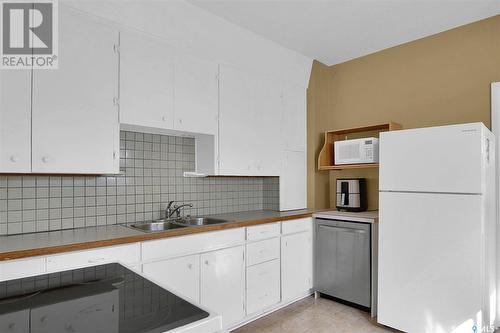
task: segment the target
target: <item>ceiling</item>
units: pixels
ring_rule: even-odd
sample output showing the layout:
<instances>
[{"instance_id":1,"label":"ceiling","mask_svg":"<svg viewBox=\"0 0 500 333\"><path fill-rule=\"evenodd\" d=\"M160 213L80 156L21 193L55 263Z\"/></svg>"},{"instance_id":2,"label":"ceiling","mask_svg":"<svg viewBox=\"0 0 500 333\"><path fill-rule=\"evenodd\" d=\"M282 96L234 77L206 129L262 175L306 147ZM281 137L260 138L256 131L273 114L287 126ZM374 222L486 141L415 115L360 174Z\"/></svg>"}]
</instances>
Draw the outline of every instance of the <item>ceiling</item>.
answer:
<instances>
[{"instance_id":1,"label":"ceiling","mask_svg":"<svg viewBox=\"0 0 500 333\"><path fill-rule=\"evenodd\" d=\"M417 39L495 15L500 14L500 0L186 0L192 4L202 8L237 25L245 28L311 58L316 59L328 65L332 65Z\"/></svg>"}]
</instances>

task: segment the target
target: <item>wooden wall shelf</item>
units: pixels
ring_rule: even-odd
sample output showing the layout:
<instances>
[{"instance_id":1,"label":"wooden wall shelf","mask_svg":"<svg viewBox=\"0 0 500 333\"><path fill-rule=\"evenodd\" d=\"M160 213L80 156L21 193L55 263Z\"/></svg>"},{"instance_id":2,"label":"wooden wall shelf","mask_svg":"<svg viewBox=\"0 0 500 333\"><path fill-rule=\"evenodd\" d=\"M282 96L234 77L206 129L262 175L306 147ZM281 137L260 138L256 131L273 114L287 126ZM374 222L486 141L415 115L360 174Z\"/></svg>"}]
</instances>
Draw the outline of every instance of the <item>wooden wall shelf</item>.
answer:
<instances>
[{"instance_id":1,"label":"wooden wall shelf","mask_svg":"<svg viewBox=\"0 0 500 333\"><path fill-rule=\"evenodd\" d=\"M354 169L375 168L379 167L378 163L360 164L356 164L334 165L334 142L337 141L349 139L353 139L367 137L379 137L379 133L382 132L402 129L402 125L392 122L387 123L361 127L327 131L325 133L325 141L318 158L318 170L337 170Z\"/></svg>"}]
</instances>

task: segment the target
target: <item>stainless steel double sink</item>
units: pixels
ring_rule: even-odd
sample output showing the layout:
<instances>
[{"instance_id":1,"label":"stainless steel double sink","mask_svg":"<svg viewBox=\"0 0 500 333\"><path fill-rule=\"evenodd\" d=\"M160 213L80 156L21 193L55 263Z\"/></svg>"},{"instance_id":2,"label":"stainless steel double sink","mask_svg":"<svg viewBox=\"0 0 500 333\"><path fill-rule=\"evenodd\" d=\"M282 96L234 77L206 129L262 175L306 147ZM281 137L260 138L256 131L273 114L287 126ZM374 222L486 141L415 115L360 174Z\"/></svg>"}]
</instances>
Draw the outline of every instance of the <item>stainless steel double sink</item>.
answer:
<instances>
[{"instance_id":1,"label":"stainless steel double sink","mask_svg":"<svg viewBox=\"0 0 500 333\"><path fill-rule=\"evenodd\" d=\"M145 222L128 225L131 228L139 230L146 232L157 232L180 228L192 226L198 226L211 225L224 223L231 222L227 220L205 217L186 217L184 218L155 220L150 222Z\"/></svg>"}]
</instances>

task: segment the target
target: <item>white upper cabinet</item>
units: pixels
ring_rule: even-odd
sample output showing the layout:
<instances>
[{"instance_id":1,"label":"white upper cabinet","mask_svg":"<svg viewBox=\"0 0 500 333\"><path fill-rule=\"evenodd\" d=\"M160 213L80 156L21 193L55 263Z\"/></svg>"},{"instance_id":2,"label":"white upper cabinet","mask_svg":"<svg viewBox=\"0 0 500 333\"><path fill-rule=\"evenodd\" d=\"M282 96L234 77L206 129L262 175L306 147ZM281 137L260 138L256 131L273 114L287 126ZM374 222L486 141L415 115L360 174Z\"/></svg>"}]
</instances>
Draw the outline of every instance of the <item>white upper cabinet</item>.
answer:
<instances>
[{"instance_id":1,"label":"white upper cabinet","mask_svg":"<svg viewBox=\"0 0 500 333\"><path fill-rule=\"evenodd\" d=\"M74 12L65 6L60 6L59 15L59 70L35 70L33 82L32 139L32 171L36 173L79 173L98 174L119 172L119 134L118 109L113 102L118 93L118 57L114 50L114 46L118 41L118 31L98 21Z\"/></svg>"},{"instance_id":2,"label":"white upper cabinet","mask_svg":"<svg viewBox=\"0 0 500 333\"><path fill-rule=\"evenodd\" d=\"M249 175L254 173L253 167L255 163L255 157L257 150L256 139L258 141L256 128L258 124L258 120L252 107L252 98L251 94L256 84L243 72L237 70L226 66L221 66L219 83L220 91L219 137L219 173L233 175Z\"/></svg>"},{"instance_id":3,"label":"white upper cabinet","mask_svg":"<svg viewBox=\"0 0 500 333\"><path fill-rule=\"evenodd\" d=\"M31 70L0 70L0 172L11 173L26 173L31 172L31 90Z\"/></svg>"},{"instance_id":4,"label":"white upper cabinet","mask_svg":"<svg viewBox=\"0 0 500 333\"><path fill-rule=\"evenodd\" d=\"M286 210L303 209L307 207L307 166L306 153L304 152L290 151L286 150L282 152L281 164L282 162L282 169L280 179L280 210Z\"/></svg>"},{"instance_id":5,"label":"white upper cabinet","mask_svg":"<svg viewBox=\"0 0 500 333\"><path fill-rule=\"evenodd\" d=\"M188 132L217 135L218 129L218 64L186 55L180 55L176 57L175 66L175 75L174 83L175 99L174 106L175 112L174 129Z\"/></svg>"},{"instance_id":6,"label":"white upper cabinet","mask_svg":"<svg viewBox=\"0 0 500 333\"><path fill-rule=\"evenodd\" d=\"M266 78L258 77L256 84L254 108L257 116L256 127L254 127L253 137L247 138L250 140L255 139L256 157L256 175L267 176L276 176L280 174L280 138L282 137L281 126L281 110L283 102L282 86L277 82Z\"/></svg>"},{"instance_id":7,"label":"white upper cabinet","mask_svg":"<svg viewBox=\"0 0 500 333\"><path fill-rule=\"evenodd\" d=\"M141 33L126 31L121 31L120 36L120 122L125 124L167 129L173 129L174 121L174 50L171 46L160 40Z\"/></svg>"},{"instance_id":8,"label":"white upper cabinet","mask_svg":"<svg viewBox=\"0 0 500 333\"><path fill-rule=\"evenodd\" d=\"M307 125L306 120L306 88L290 85L286 85L284 88L283 98L282 121L282 127L284 143L283 149L295 151L306 151L306 129Z\"/></svg>"},{"instance_id":9,"label":"white upper cabinet","mask_svg":"<svg viewBox=\"0 0 500 333\"><path fill-rule=\"evenodd\" d=\"M280 149L280 122L282 102L282 94L279 85L269 79L253 74L226 66L221 66L219 83L220 91L219 138L219 174L236 175L278 175L280 171L279 153Z\"/></svg>"}]
</instances>

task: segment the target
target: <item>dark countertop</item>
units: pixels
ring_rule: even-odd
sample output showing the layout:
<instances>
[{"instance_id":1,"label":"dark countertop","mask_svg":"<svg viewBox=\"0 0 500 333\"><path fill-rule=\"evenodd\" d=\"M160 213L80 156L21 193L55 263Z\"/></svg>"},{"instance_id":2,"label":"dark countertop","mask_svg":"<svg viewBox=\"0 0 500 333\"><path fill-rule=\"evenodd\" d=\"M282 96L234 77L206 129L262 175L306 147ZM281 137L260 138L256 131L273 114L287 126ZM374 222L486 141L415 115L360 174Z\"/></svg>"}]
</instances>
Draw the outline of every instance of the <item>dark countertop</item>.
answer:
<instances>
[{"instance_id":1,"label":"dark countertop","mask_svg":"<svg viewBox=\"0 0 500 333\"><path fill-rule=\"evenodd\" d=\"M210 314L140 275L117 263L82 268L1 282L0 283L0 331L7 331L26 332L30 331L59 333L60 332L111 332L128 333L141 332L145 333L164 332L208 318Z\"/></svg>"},{"instance_id":2,"label":"dark countertop","mask_svg":"<svg viewBox=\"0 0 500 333\"><path fill-rule=\"evenodd\" d=\"M75 251L144 241L186 235L203 232L215 231L275 222L312 216L314 210L303 210L287 211L283 212L266 210L212 215L210 217L225 219L231 222L211 225L186 227L159 232L146 233L141 231L132 229L123 225L116 225L75 229L18 235L0 236L0 261Z\"/></svg>"}]
</instances>

